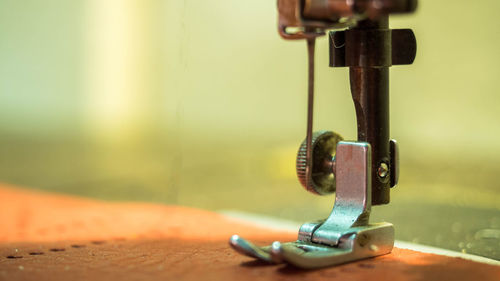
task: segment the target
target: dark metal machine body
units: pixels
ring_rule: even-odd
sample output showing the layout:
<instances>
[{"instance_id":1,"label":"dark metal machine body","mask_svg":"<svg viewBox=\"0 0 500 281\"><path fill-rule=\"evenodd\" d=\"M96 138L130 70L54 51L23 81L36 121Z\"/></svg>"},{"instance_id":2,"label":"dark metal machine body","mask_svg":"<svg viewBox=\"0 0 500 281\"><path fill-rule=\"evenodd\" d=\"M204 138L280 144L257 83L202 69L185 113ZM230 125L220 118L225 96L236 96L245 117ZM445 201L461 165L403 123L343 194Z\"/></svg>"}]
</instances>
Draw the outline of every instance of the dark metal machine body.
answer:
<instances>
[{"instance_id":1,"label":"dark metal machine body","mask_svg":"<svg viewBox=\"0 0 500 281\"><path fill-rule=\"evenodd\" d=\"M410 29L389 29L389 14L414 12L417 5L417 0L278 0L279 22L279 33L285 39L306 39L308 48L309 67L308 108L306 139L299 148L297 159L297 173L299 180L306 190L321 195L337 192L334 208L327 219L303 224L299 230L298 241L286 243L274 242L271 246L259 248L235 234L229 244L239 252L269 262L285 262L303 268L313 268L333 265L390 253L394 242L394 229L390 223L370 224L369 219L372 205L388 204L390 200L390 188L397 184L399 171L397 142L390 139L389 114L389 66L410 64L414 61L416 53L416 38ZM350 83L357 119L358 139L354 141L343 141L341 136L333 132L312 130L314 95L314 57L315 37L329 35L330 67L349 67Z\"/></svg>"}]
</instances>

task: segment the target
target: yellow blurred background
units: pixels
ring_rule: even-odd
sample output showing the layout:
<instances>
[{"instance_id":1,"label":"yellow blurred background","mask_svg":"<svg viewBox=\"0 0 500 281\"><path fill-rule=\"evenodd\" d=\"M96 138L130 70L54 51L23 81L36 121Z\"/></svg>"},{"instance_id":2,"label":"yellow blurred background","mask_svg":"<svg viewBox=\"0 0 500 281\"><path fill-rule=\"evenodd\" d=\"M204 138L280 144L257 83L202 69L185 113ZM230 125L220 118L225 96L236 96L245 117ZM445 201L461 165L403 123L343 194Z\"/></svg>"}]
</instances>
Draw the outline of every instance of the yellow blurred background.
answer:
<instances>
[{"instance_id":1,"label":"yellow blurred background","mask_svg":"<svg viewBox=\"0 0 500 281\"><path fill-rule=\"evenodd\" d=\"M276 4L274 0L235 1L141 0L36 0L28 1L0 0L0 181L32 188L87 196L109 200L138 200L185 205L214 210L235 210L274 216L299 222L326 217L333 205L333 197L316 197L305 192L296 180L294 168L296 150L305 136L306 98L306 43L285 41L278 37ZM476 1L458 0L421 0L417 14L391 17L391 28L413 28L418 44L417 60L410 66L396 66L391 69L391 135L399 141L402 156L400 185L392 191L392 204L373 209L373 219L393 222L398 230L396 238L500 259L500 93L498 84L500 55L499 48L500 39L496 17L500 2L493 0ZM349 89L347 69L328 68L328 45L325 37L317 42L315 129L335 130L348 139L356 139L355 115Z\"/></svg>"}]
</instances>

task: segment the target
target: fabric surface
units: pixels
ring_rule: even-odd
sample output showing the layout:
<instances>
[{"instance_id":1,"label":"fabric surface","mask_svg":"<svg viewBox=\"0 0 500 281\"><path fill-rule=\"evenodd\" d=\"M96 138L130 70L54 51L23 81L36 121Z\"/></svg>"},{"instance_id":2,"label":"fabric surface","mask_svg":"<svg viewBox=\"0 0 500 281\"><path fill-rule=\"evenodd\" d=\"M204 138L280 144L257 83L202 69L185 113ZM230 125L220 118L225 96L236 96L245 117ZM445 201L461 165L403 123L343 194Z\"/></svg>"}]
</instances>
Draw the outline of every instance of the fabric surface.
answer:
<instances>
[{"instance_id":1,"label":"fabric surface","mask_svg":"<svg viewBox=\"0 0 500 281\"><path fill-rule=\"evenodd\" d=\"M296 233L272 231L230 219L213 212L178 206L165 206L142 203L114 203L31 191L4 186L0 190L0 280L226 280L388 280L500 280L500 267L453 258L395 248L389 255L330 268L306 271L286 265L268 265L235 253L228 245L228 238L235 233L264 245L276 240L289 241L296 239Z\"/></svg>"}]
</instances>

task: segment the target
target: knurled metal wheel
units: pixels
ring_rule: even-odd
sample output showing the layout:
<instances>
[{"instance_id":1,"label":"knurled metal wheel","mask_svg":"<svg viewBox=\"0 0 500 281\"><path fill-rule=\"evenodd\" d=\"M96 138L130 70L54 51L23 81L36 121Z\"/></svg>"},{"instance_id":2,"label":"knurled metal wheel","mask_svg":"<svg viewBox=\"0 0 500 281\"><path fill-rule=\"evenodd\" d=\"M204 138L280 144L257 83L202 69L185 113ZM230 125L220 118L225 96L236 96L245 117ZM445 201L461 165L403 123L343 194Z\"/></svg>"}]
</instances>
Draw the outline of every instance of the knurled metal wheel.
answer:
<instances>
[{"instance_id":1,"label":"knurled metal wheel","mask_svg":"<svg viewBox=\"0 0 500 281\"><path fill-rule=\"evenodd\" d=\"M303 141L297 153L296 166L296 170L299 181L306 190L315 194L322 195L332 194L336 189L334 171L334 162L337 143L343 139L341 136L331 131L319 131L313 133L311 146L312 152L312 172L309 180L307 180L306 167L306 140Z\"/></svg>"}]
</instances>

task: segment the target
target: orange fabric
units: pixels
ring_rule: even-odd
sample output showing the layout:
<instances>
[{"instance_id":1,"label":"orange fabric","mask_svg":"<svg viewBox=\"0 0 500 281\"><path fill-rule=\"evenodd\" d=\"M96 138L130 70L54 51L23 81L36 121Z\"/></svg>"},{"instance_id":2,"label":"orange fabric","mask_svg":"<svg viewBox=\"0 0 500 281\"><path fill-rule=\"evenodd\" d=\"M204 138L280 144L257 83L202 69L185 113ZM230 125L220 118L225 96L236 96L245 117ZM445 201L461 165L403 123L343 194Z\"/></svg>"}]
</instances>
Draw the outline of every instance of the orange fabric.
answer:
<instances>
[{"instance_id":1,"label":"orange fabric","mask_svg":"<svg viewBox=\"0 0 500 281\"><path fill-rule=\"evenodd\" d=\"M285 235L289 240L297 237L292 233L274 232L229 220L225 217L216 213L182 206L166 206L143 203L115 203L61 195L4 187L0 187L0 241L10 242L23 241L36 242L70 240L97 240L119 238L180 238L187 240L219 241L228 239L229 232L240 233L250 238L259 239L269 238L269 235L279 237Z\"/></svg>"},{"instance_id":2,"label":"orange fabric","mask_svg":"<svg viewBox=\"0 0 500 281\"><path fill-rule=\"evenodd\" d=\"M477 263L457 258L452 258L406 250L396 249L390 255L325 269L306 271L283 265L266 265L235 253L227 244L230 234L237 233L266 245L274 240L289 241L297 238L295 233L271 231L228 219L216 213L179 206L164 206L141 203L113 203L4 187L0 191L0 280L230 280L389 280L500 280L500 267Z\"/></svg>"}]
</instances>

